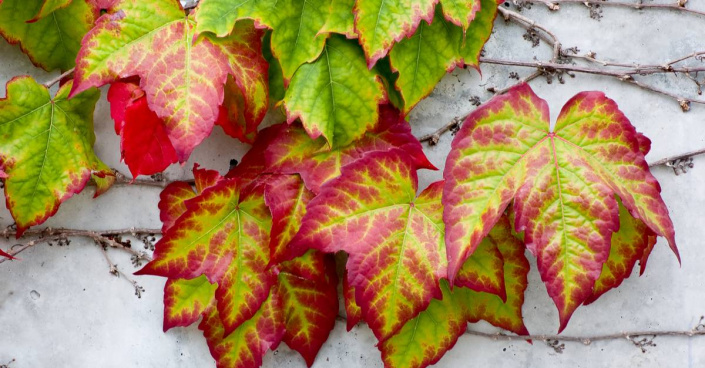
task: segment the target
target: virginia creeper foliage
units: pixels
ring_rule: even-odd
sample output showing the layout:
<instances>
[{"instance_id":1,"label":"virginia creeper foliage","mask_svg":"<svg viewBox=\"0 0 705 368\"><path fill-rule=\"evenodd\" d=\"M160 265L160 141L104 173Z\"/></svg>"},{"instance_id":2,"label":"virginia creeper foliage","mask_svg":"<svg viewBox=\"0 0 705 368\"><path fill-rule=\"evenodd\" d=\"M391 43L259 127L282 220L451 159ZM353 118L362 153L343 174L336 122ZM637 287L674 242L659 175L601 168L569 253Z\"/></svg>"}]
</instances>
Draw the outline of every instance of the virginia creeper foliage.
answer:
<instances>
[{"instance_id":1,"label":"virginia creeper foliage","mask_svg":"<svg viewBox=\"0 0 705 368\"><path fill-rule=\"evenodd\" d=\"M425 367L438 362L472 323L483 320L515 334L528 335L522 313L530 266L524 249L536 256L539 273L559 311L561 331L579 305L591 303L630 276L638 260L642 273L658 236L664 237L678 256L673 227L657 183L644 160L651 142L634 128L614 102L599 92L582 92L567 102L551 130L547 105L524 83L471 112L454 138L441 180L419 189L418 170L436 170L411 132L407 114L455 67L479 68L479 55L491 33L501 0L201 0L194 9L184 9L177 0L0 0L0 35L23 50L38 68L66 72L55 95L27 75L9 80L5 98L0 100L0 174L8 207L16 223L18 237L30 226L41 224L58 210L60 204L93 181L98 195L109 189L117 177L94 153L93 111L101 93L95 87L105 87L122 157L133 177L160 173L173 163L184 163L217 124L228 135L253 146L226 175L193 165L193 182L172 182L161 192L159 206L163 237L156 244L153 260L136 273L165 277L163 331L198 323L218 367L259 368L266 353L284 342L311 366L339 317L338 286L342 286L348 331L363 321L373 330L386 368ZM284 115L283 122L259 128L272 105Z\"/></svg>"}]
</instances>

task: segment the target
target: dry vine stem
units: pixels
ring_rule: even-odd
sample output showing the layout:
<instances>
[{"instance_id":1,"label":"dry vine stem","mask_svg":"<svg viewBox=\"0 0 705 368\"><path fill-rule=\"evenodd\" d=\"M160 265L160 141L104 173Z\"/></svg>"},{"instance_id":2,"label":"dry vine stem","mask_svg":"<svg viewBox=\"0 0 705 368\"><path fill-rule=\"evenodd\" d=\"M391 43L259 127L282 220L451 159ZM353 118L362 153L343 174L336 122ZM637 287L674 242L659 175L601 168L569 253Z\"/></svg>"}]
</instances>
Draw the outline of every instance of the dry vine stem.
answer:
<instances>
[{"instance_id":1,"label":"dry vine stem","mask_svg":"<svg viewBox=\"0 0 705 368\"><path fill-rule=\"evenodd\" d=\"M549 74L558 70L563 71L608 76L652 92L667 96L677 101L684 112L689 111L691 103L705 104L705 100L690 98L659 89L639 81L633 78L638 75L643 75L669 73L680 73L686 75L697 84L700 91L701 84L695 80L690 73L705 71L705 67L692 68L682 67L677 68L673 65L703 55L705 51L700 51L657 65L644 65L608 62L596 59L593 52L586 55L574 55L561 48L561 43L553 32L533 20L513 11L500 7L499 11L507 21L513 21L530 31L539 30L538 36L553 48L553 56L549 62L542 62L538 61L526 62L510 60L505 60L481 57L480 62L490 64L536 68L539 74ZM561 58L570 59L581 59L607 67L616 67L616 69L593 68L569 64L559 62ZM536 79L535 73L527 81Z\"/></svg>"},{"instance_id":2,"label":"dry vine stem","mask_svg":"<svg viewBox=\"0 0 705 368\"><path fill-rule=\"evenodd\" d=\"M522 0L523 3L540 3L545 5L551 10L555 11L559 10L561 4L581 4L587 6L591 6L595 5L600 6L608 6L628 8L639 10L647 10L651 9L656 10L670 10L684 12L699 15L705 15L705 11L701 11L692 9L686 7L688 0L672 0L672 2L668 4L652 4L644 3L640 0L629 2L620 1L588 0Z\"/></svg>"},{"instance_id":3,"label":"dry vine stem","mask_svg":"<svg viewBox=\"0 0 705 368\"><path fill-rule=\"evenodd\" d=\"M89 238L95 241L100 247L107 246L118 249L129 253L138 260L151 261L151 257L147 253L130 248L111 238L120 235L129 235L133 236L142 235L157 235L161 234L161 229L134 228L109 230L96 230L98 231L60 228L46 228L44 229L30 229L25 232L23 236L34 236L39 237L24 244L19 244L6 251L13 257L25 250L35 245L43 243L66 239L70 237L80 237ZM8 240L11 236L16 236L16 230L7 228L0 233L0 235ZM4 257L0 257L0 264L8 259Z\"/></svg>"}]
</instances>

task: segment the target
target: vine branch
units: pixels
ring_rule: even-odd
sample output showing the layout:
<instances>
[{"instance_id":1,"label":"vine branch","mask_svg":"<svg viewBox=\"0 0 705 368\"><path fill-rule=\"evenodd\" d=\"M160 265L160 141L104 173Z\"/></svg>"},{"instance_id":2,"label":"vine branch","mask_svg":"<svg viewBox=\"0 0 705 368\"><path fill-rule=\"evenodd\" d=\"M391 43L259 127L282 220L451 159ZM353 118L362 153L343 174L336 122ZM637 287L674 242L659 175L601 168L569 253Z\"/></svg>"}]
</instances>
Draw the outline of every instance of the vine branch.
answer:
<instances>
[{"instance_id":1,"label":"vine branch","mask_svg":"<svg viewBox=\"0 0 705 368\"><path fill-rule=\"evenodd\" d=\"M556 11L560 9L560 5L565 4L582 4L586 6L608 6L630 8L638 10L651 9L661 9L684 12L699 15L705 15L705 11L701 11L685 7L688 1L689 0L676 0L672 3L668 4L651 4L643 3L639 0L635 2L594 0L522 0L523 3L541 3L547 6L551 10Z\"/></svg>"},{"instance_id":2,"label":"vine branch","mask_svg":"<svg viewBox=\"0 0 705 368\"><path fill-rule=\"evenodd\" d=\"M153 259L145 252L135 250L116 240L116 236L125 235L137 236L144 235L157 235L161 234L161 229L137 228L133 228L109 230L88 230L61 228L47 228L43 229L29 229L22 235L26 237L38 237L24 244L17 244L9 249L7 253L14 257L23 251L35 245L60 240L66 240L71 237L82 237L91 239L101 246L107 246L124 251L132 255L134 262L143 261L150 261ZM17 231L11 227L3 230L0 235L6 239L16 235ZM8 259L4 257L0 257L0 264Z\"/></svg>"}]
</instances>

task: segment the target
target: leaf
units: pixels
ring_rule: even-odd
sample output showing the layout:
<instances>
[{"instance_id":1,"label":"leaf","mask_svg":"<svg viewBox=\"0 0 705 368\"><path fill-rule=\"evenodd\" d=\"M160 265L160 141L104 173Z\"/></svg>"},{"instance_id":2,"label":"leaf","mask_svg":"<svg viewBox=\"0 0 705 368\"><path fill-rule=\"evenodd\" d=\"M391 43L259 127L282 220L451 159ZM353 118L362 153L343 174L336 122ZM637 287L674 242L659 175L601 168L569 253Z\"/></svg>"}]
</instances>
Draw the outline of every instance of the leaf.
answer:
<instances>
[{"instance_id":1,"label":"leaf","mask_svg":"<svg viewBox=\"0 0 705 368\"><path fill-rule=\"evenodd\" d=\"M433 18L434 8L437 1L433 0L356 0L354 11L355 15L355 28L359 34L360 42L365 53L368 67L372 68L377 60L385 56L392 46L394 42L398 42L414 33L422 20L430 23Z\"/></svg>"},{"instance_id":2,"label":"leaf","mask_svg":"<svg viewBox=\"0 0 705 368\"><path fill-rule=\"evenodd\" d=\"M490 293L480 292L465 288L456 288L459 298L464 304L467 309L467 318L469 322L476 322L480 320L484 320L497 327L510 331L519 335L529 335L528 331L524 324L522 313L526 290L528 286L528 276L530 265L524 254L525 248L522 242L512 235L510 223L506 216L502 216L492 229L489 236L495 239L498 248L502 254L506 295L506 302L498 296ZM467 260L471 261L475 253Z\"/></svg>"},{"instance_id":3,"label":"leaf","mask_svg":"<svg viewBox=\"0 0 705 368\"><path fill-rule=\"evenodd\" d=\"M27 22L34 22L46 16L59 9L67 7L71 4L72 0L44 0L39 10L35 16Z\"/></svg>"},{"instance_id":4,"label":"leaf","mask_svg":"<svg viewBox=\"0 0 705 368\"><path fill-rule=\"evenodd\" d=\"M198 24L196 28L197 33L210 32L214 33L219 37L230 35L235 25L236 32L238 27L235 22L242 19L254 19L257 24L273 29L271 42L273 54L280 62L286 80L290 79L294 73L301 64L315 60L322 51L327 35L319 35L319 31L326 21L331 0L274 0L252 1L202 0L199 5L196 17Z\"/></svg>"},{"instance_id":5,"label":"leaf","mask_svg":"<svg viewBox=\"0 0 705 368\"><path fill-rule=\"evenodd\" d=\"M39 84L29 76L13 78L7 85L6 99L0 99L0 166L8 177L4 179L6 203L17 225L18 239L28 227L42 223L57 211L60 204L75 194L81 192L93 174L99 176L114 176L112 172L94 153L93 111L100 94L98 90L92 89L67 100L71 82L62 86L52 100L47 88Z\"/></svg>"},{"instance_id":6,"label":"leaf","mask_svg":"<svg viewBox=\"0 0 705 368\"><path fill-rule=\"evenodd\" d=\"M205 276L200 276L194 279L168 279L164 289L164 315L163 330L165 332L174 327L186 327L196 322L211 303L214 297L215 290L217 285L209 283Z\"/></svg>"},{"instance_id":7,"label":"leaf","mask_svg":"<svg viewBox=\"0 0 705 368\"><path fill-rule=\"evenodd\" d=\"M637 261L644 259L643 264L647 263L644 257L647 257L656 242L656 237L650 229L641 221L634 218L624 206L620 203L619 209L620 224L619 231L612 234L612 239L610 251L608 258L604 264L600 275L596 282L591 296L585 300L584 305L590 304L599 298L603 294L608 291L619 286L624 280L630 276Z\"/></svg>"},{"instance_id":8,"label":"leaf","mask_svg":"<svg viewBox=\"0 0 705 368\"><path fill-rule=\"evenodd\" d=\"M158 206L160 210L160 219L163 223L162 228L162 233L166 233L168 229L172 227L178 218L182 215L187 212L186 201L195 197L206 189L217 184L223 179L216 170L201 169L198 164L194 164L193 171L195 190L187 182L177 181L171 183L165 187L160 194L160 200Z\"/></svg>"},{"instance_id":9,"label":"leaf","mask_svg":"<svg viewBox=\"0 0 705 368\"><path fill-rule=\"evenodd\" d=\"M158 206L160 210L160 219L163 223L162 228L162 233L166 233L175 223L177 219L187 211L186 205L186 201L196 196L196 194L188 183L180 181L169 183L160 194L160 200Z\"/></svg>"},{"instance_id":10,"label":"leaf","mask_svg":"<svg viewBox=\"0 0 705 368\"><path fill-rule=\"evenodd\" d=\"M354 26L354 15L352 11L355 0L331 0L327 20L318 33L336 33L344 35L349 39L357 38Z\"/></svg>"},{"instance_id":11,"label":"leaf","mask_svg":"<svg viewBox=\"0 0 705 368\"><path fill-rule=\"evenodd\" d=\"M257 128L267 112L267 99L262 99L255 101L258 106L246 106L244 97L238 86L232 77L229 75L225 87L225 92L223 104L221 105L218 117L215 124L221 126L226 134L243 142L248 143L253 143L257 133ZM250 111L253 107L255 111Z\"/></svg>"},{"instance_id":12,"label":"leaf","mask_svg":"<svg viewBox=\"0 0 705 368\"><path fill-rule=\"evenodd\" d=\"M299 173L307 187L315 193L319 192L322 185L328 181L340 175L341 167L354 162L361 158L366 154L378 151L387 151L393 148L403 149L414 161L417 167L436 170L434 166L428 161L418 140L413 136L409 125L397 110L382 104L379 108L380 119L374 128L364 133L362 137L348 145L328 150L327 142L321 137L311 140L305 131L296 125L287 126L281 125L274 128L272 141L268 143L265 155L268 169L274 172L289 174Z\"/></svg>"},{"instance_id":13,"label":"leaf","mask_svg":"<svg viewBox=\"0 0 705 368\"><path fill-rule=\"evenodd\" d=\"M459 286L463 286L475 291L484 292L497 295L504 301L507 297L505 288L504 271L504 261L501 253L498 247L499 242L506 241L505 236L513 236L510 234L493 234L494 228L477 247L472 256L468 258L460 269L455 280L455 284Z\"/></svg>"},{"instance_id":14,"label":"leaf","mask_svg":"<svg viewBox=\"0 0 705 368\"><path fill-rule=\"evenodd\" d=\"M350 285L347 268L343 280L343 293L346 315L347 331L349 331L359 323L362 319L361 309L355 300L355 288Z\"/></svg>"},{"instance_id":15,"label":"leaf","mask_svg":"<svg viewBox=\"0 0 705 368\"><path fill-rule=\"evenodd\" d=\"M116 82L111 84L108 94L108 100L111 104L111 113L115 123L116 129L121 137L121 155L134 178L140 175L150 175L161 172L171 164L177 162L176 152L167 134L165 124L149 107L144 92L136 84L120 82Z\"/></svg>"},{"instance_id":16,"label":"leaf","mask_svg":"<svg viewBox=\"0 0 705 368\"><path fill-rule=\"evenodd\" d=\"M140 86L145 92L149 108L165 121L167 133L175 149L179 162L185 162L196 145L209 135L218 116L220 107L224 97L224 86L228 75L233 75L243 94L246 106L256 106L255 101L267 100L267 65L261 54L261 32L255 30L252 22L244 22L230 36L220 39L207 36L194 40L196 26L192 16L186 17L177 0L155 0L150 2L136 1L122 1L119 11L102 15L84 39L77 60L72 96L90 87L100 86L120 78L140 76Z\"/></svg>"},{"instance_id":17,"label":"leaf","mask_svg":"<svg viewBox=\"0 0 705 368\"><path fill-rule=\"evenodd\" d=\"M108 191L114 184L116 182L116 178L114 172L110 174L107 174L103 172L91 173L91 178L96 185L96 189L93 198L96 198L101 195Z\"/></svg>"},{"instance_id":18,"label":"leaf","mask_svg":"<svg viewBox=\"0 0 705 368\"><path fill-rule=\"evenodd\" d=\"M239 181L225 179L206 189L198 196L186 202L186 210L167 231L157 244L153 260L135 274L147 274L175 278L194 278L203 274L207 276L209 281L218 284L216 291L217 307L227 334L254 315L268 295L275 276L267 267L269 263L269 233L271 226L271 217L264 201L262 190L250 192L241 196Z\"/></svg>"},{"instance_id":19,"label":"leaf","mask_svg":"<svg viewBox=\"0 0 705 368\"><path fill-rule=\"evenodd\" d=\"M326 255L316 251L309 251L303 256L284 263L278 276L278 285L276 289L281 299L286 331L282 340L291 348L301 354L309 367L313 365L316 355L334 327L338 312L338 299L337 286L338 282L334 260L331 255ZM310 264L316 264L315 274L311 274Z\"/></svg>"},{"instance_id":20,"label":"leaf","mask_svg":"<svg viewBox=\"0 0 705 368\"><path fill-rule=\"evenodd\" d=\"M476 15L475 19L468 28L460 28L445 19L440 8L437 9L435 17L431 25L421 22L414 35L407 39L402 40L391 49L390 58L392 70L400 72L396 84L405 102L404 114L406 114L420 101L431 93L438 82L449 72L457 66L469 65L477 68L479 64L478 59L480 51L490 36L497 11L495 0L482 0L483 8ZM474 2L479 4L480 0L473 1L461 1L463 7ZM444 2L443 12L448 11ZM467 29L467 38L463 32Z\"/></svg>"},{"instance_id":21,"label":"leaf","mask_svg":"<svg viewBox=\"0 0 705 368\"><path fill-rule=\"evenodd\" d=\"M448 21L462 28L464 31L468 29L470 24L475 18L477 12L481 10L481 4L484 9L487 5L496 8L496 0L491 0L482 2L481 0L444 0L441 1L443 8L443 14Z\"/></svg>"},{"instance_id":22,"label":"leaf","mask_svg":"<svg viewBox=\"0 0 705 368\"><path fill-rule=\"evenodd\" d=\"M64 0L48 0L46 9L43 9L45 0L5 0L0 2L0 34L11 44L19 43L23 52L28 55L33 64L48 71L58 69L65 71L74 67L81 40L92 27L98 15L98 10L85 1L73 1L69 4ZM48 13L52 13L52 17L45 17Z\"/></svg>"},{"instance_id":23,"label":"leaf","mask_svg":"<svg viewBox=\"0 0 705 368\"><path fill-rule=\"evenodd\" d=\"M354 41L345 40L342 36L331 36L327 42L320 57L312 63L302 65L292 79L284 99L289 124L299 118L310 137L314 139L323 135L331 148L342 147L362 136L366 131L375 126L378 120L377 104L385 99L383 88L376 75L365 67L364 57Z\"/></svg>"},{"instance_id":24,"label":"leaf","mask_svg":"<svg viewBox=\"0 0 705 368\"><path fill-rule=\"evenodd\" d=\"M284 322L280 306L281 302L276 293L272 293L253 317L242 324L230 334L224 330L217 308L211 306L206 312L203 319L199 325L199 329L203 331L211 353L215 359L217 368L253 368L262 366L262 358L269 349L278 345L284 335Z\"/></svg>"},{"instance_id":25,"label":"leaf","mask_svg":"<svg viewBox=\"0 0 705 368\"><path fill-rule=\"evenodd\" d=\"M314 197L314 193L308 190L301 179L298 175L277 175L266 182L264 191L265 201L271 212L273 224L270 234L270 264L277 264L287 259L289 252L288 247L289 243L299 230L303 216L306 212L306 207L310 201Z\"/></svg>"},{"instance_id":26,"label":"leaf","mask_svg":"<svg viewBox=\"0 0 705 368\"><path fill-rule=\"evenodd\" d=\"M467 325L465 308L457 299L456 295L450 292L447 282L441 281L442 296L431 301L427 309L421 312L418 316L406 323L398 333L378 345L385 367L394 368L422 368L436 363L449 350L454 346L460 336L466 331Z\"/></svg>"},{"instance_id":27,"label":"leaf","mask_svg":"<svg viewBox=\"0 0 705 368\"><path fill-rule=\"evenodd\" d=\"M309 204L299 232L290 244L291 249L304 250L310 248L329 252L346 251L349 255L347 266L349 281L356 291L356 300L362 310L362 315L379 340L385 340L426 307L433 296L440 296L438 281L446 272L443 254L443 228L441 219L442 209L440 202L442 186L440 182L432 185L416 198L417 184L416 168L413 160L401 150L393 149L386 152L369 153L361 159L342 168L341 176L324 185L319 193Z\"/></svg>"},{"instance_id":28,"label":"leaf","mask_svg":"<svg viewBox=\"0 0 705 368\"><path fill-rule=\"evenodd\" d=\"M524 240L531 252L537 256L539 271L550 295L558 307L562 330L577 307L588 298L609 254L612 235L619 227L619 211L614 195L618 195L627 209L658 235L665 236L676 253L673 227L667 209L660 196L660 187L650 172L640 147L642 139L612 100L597 92L579 93L564 106L553 131L549 130L548 105L536 96L527 84L523 84L498 97L470 114L454 140L445 168L444 221L447 225L446 241L449 264L449 279L454 280L459 268L497 221L513 198L516 231L524 231Z\"/></svg>"},{"instance_id":29,"label":"leaf","mask_svg":"<svg viewBox=\"0 0 705 368\"><path fill-rule=\"evenodd\" d=\"M277 58L272 54L271 45L271 31L268 31L263 38L262 45L262 53L269 66L268 72L269 82L269 97L271 102L277 104L283 100L286 91L282 68Z\"/></svg>"},{"instance_id":30,"label":"leaf","mask_svg":"<svg viewBox=\"0 0 705 368\"><path fill-rule=\"evenodd\" d=\"M2 256L12 260L17 259L11 255L7 253L2 250L0 250L0 256Z\"/></svg>"},{"instance_id":31,"label":"leaf","mask_svg":"<svg viewBox=\"0 0 705 368\"><path fill-rule=\"evenodd\" d=\"M427 309L405 324L399 333L378 345L386 367L422 368L438 362L445 353L453 347L459 337L466 332L467 322L476 322L482 319L496 326L521 335L529 335L522 318L522 307L524 300L524 293L528 284L527 279L529 265L524 255L524 246L520 241L512 236L509 222L504 215L492 230L498 242L498 246L505 260L504 267L508 300L504 303L498 295L482 292L477 292L464 287L455 287L451 293L448 283L441 279L442 299L432 299ZM471 263L474 254L466 261Z\"/></svg>"}]
</instances>

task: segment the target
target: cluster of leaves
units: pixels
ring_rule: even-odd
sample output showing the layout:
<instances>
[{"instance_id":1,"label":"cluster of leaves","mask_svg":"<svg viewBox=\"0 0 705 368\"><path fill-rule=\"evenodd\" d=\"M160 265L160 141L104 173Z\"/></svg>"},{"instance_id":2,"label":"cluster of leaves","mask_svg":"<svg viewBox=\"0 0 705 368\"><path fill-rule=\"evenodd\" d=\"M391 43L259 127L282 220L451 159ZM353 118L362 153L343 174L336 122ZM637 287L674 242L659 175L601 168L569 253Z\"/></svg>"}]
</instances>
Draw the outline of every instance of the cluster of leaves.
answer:
<instances>
[{"instance_id":1,"label":"cluster of leaves","mask_svg":"<svg viewBox=\"0 0 705 368\"><path fill-rule=\"evenodd\" d=\"M402 115L391 106L381 105L379 124L351 145L327 151L324 137L312 141L300 125L279 124L262 130L251 151L223 178L213 172L194 167L195 189L183 182L172 183L162 192L160 206L165 235L156 245L154 259L137 273L168 277L165 289L165 329L194 323L203 315L200 325L219 367L259 367L263 355L282 341L301 354L310 366L334 325L338 313L337 274L331 254L344 249L349 255L343 283L349 329L362 320L366 321L380 341L379 348L388 367L426 366L438 360L464 331L467 322L483 319L513 332L527 334L520 314L529 267L522 243L512 234L507 217L497 225L460 274L470 287L458 284L451 294L446 278L446 263L441 196L444 181L432 184L417 197L417 169L432 168ZM481 271L471 266L487 259L492 260ZM419 328L430 333L417 334Z\"/></svg>"},{"instance_id":2,"label":"cluster of leaves","mask_svg":"<svg viewBox=\"0 0 705 368\"><path fill-rule=\"evenodd\" d=\"M0 2L0 34L11 43L18 43L34 64L48 71L76 69L72 83L56 100L82 96L98 96L91 88L111 84L108 96L117 134L121 135L121 153L133 176L157 174L174 162L185 162L195 147L219 124L228 135L252 144L271 101L285 108L288 122L300 120L311 138L325 137L328 149L343 147L360 138L379 121L378 104L387 100L406 112L429 93L446 72L458 66L478 66L479 52L491 33L498 0L420 1L323 0L314 2L297 0L244 2L202 0L196 9L185 11L177 0L4 0ZM7 191L8 204L21 234L27 227L41 223L54 213L60 203L84 187L85 177L59 182L45 171L91 171L107 189L114 179L109 171L76 161L52 166L32 165L19 180L33 181L47 192L42 197L26 196L11 185ZM51 129L42 142L33 136L5 136L16 148L29 155L29 150L17 144L29 137L40 147L58 141L52 113L43 120ZM17 152L2 148L0 157L11 181L15 175L10 167L20 165ZM71 121L92 132L90 115ZM81 109L85 112L93 109L95 99L85 97ZM79 144L92 148L92 136L82 136ZM44 154L30 155L41 162L50 155L49 148ZM31 103L35 108L48 100L44 98ZM38 190L32 185L25 187L31 192ZM35 205L22 203L28 197Z\"/></svg>"},{"instance_id":3,"label":"cluster of leaves","mask_svg":"<svg viewBox=\"0 0 705 368\"><path fill-rule=\"evenodd\" d=\"M528 334L521 315L529 268L524 249L536 256L539 273L558 309L561 331L579 305L590 303L628 277L639 260L642 272L658 235L666 238L677 255L673 228L658 185L644 159L651 143L629 123L614 101L597 92L580 93L568 102L551 130L547 104L522 84L471 113L454 139L443 177L418 193L417 169L433 169L404 117L454 66L477 66L479 52L492 31L498 0L266 0L256 1L202 0L196 9L186 12L176 0L23 0L1 0L0 33L11 42L18 42L35 64L48 70L76 68L73 79L64 80L56 95L27 76L8 82L6 99L0 100L0 179L4 180L7 204L17 224L18 234L56 213L59 204L95 180L100 195L115 181L114 173L94 155L93 113L100 86L110 84L108 95L123 158L134 176L159 172L176 161L183 163L218 124L228 134L254 146L227 175L194 167L195 185L172 183L161 194L160 206L164 237L155 245L154 260L137 273L166 277L164 330L198 322L219 367L257 367L265 353L283 341L311 363L333 327L338 313L337 287L341 275L348 328L364 320L376 336L387 367L424 367L439 360L465 330L467 323L483 320L518 334ZM258 128L271 102L283 107L288 121L263 129ZM332 253L347 253L345 272L339 276Z\"/></svg>"},{"instance_id":4,"label":"cluster of leaves","mask_svg":"<svg viewBox=\"0 0 705 368\"><path fill-rule=\"evenodd\" d=\"M442 181L432 183L418 195L417 169L433 169L400 113L392 107L381 104L379 125L349 146L325 151L326 139L310 140L302 126L281 124L264 129L243 162L210 188L202 190L200 169L195 169L197 196L186 183L173 184L163 192L161 206L166 235L156 244L155 259L138 273L167 277L165 327L173 316L187 315L191 324L204 312L201 324L219 366L257 367L264 353L282 340L303 355L309 366L334 323L337 308L333 264L316 266L294 275L310 284L323 283L313 293L273 312L270 299L293 295L280 280L294 262L310 264L311 256L344 252L348 255L343 278L343 292L349 329L362 320L373 330L386 367L424 367L437 362L465 331L467 322L485 321L518 334L528 334L521 317L529 265L524 253L527 248L537 259L538 270L559 311L561 331L577 307L591 302L626 279L640 260L642 273L657 236L665 236L676 253L673 229L658 186L644 161L650 142L637 132L612 101L596 91L578 94L565 105L553 130L549 129L547 104L522 84L471 113L454 140ZM200 293L170 285L183 278L203 286ZM286 338L292 327L298 331L309 350ZM307 326L324 326L326 333L310 334ZM298 325L276 324L277 313ZM219 339L214 340L209 329L216 325ZM245 341L265 342L246 347Z\"/></svg>"}]
</instances>

